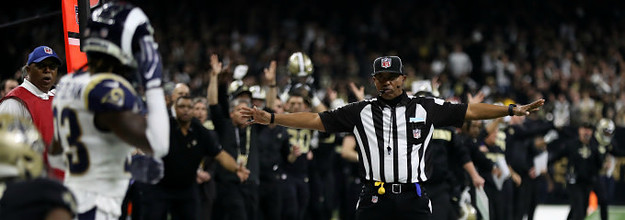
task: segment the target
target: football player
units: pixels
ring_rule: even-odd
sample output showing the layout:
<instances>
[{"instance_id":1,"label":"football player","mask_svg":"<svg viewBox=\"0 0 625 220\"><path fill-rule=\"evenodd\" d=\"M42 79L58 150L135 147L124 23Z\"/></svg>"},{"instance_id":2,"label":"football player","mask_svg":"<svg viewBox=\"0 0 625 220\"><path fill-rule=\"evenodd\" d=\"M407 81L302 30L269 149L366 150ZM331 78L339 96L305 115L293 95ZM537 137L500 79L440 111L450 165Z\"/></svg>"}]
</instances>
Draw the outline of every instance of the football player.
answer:
<instances>
[{"instance_id":1,"label":"football player","mask_svg":"<svg viewBox=\"0 0 625 220\"><path fill-rule=\"evenodd\" d=\"M280 95L280 98L284 104L289 97L289 93L297 90L301 92L305 90L305 94L301 94L310 98L313 112L321 112L327 110L327 108L316 95L315 90L313 86L314 78L312 77L313 69L313 64L311 59L305 54L301 52L294 52L289 58L287 66L288 71L290 75L289 82L290 82L284 89Z\"/></svg>"},{"instance_id":2,"label":"football player","mask_svg":"<svg viewBox=\"0 0 625 220\"><path fill-rule=\"evenodd\" d=\"M89 23L85 32L86 39L83 47L88 59L88 70L64 76L58 84L57 95L53 103L53 111L55 118L55 142L50 152L57 166L63 166L62 161L65 158L66 166L65 184L77 196L79 219L118 219L121 214L121 204L129 184L131 176L137 181L155 183L162 178L162 165L161 158L167 154L169 139L169 125L164 94L161 84L162 70L162 62L153 37L153 30L147 17L141 9L128 3L114 1L106 3L93 10ZM135 147L148 157L132 157L132 165L129 159ZM140 92L144 93L146 102L142 103Z\"/></svg>"},{"instance_id":3,"label":"football player","mask_svg":"<svg viewBox=\"0 0 625 220\"><path fill-rule=\"evenodd\" d=\"M72 219L76 212L76 201L69 190L56 180L40 178L44 167L43 163L42 154L44 147L43 139L33 123L24 118L21 118L7 114L1 114L0 120L0 219Z\"/></svg>"}]
</instances>

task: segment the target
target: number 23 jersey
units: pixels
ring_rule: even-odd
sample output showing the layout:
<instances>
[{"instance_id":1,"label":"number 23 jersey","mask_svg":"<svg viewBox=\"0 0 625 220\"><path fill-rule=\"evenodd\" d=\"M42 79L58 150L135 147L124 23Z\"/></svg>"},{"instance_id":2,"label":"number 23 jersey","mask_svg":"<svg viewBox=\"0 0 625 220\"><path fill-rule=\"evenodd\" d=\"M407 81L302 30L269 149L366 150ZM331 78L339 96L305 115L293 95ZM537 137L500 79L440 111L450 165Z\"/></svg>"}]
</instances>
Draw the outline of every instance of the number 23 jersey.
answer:
<instances>
[{"instance_id":1,"label":"number 23 jersey","mask_svg":"<svg viewBox=\"0 0 625 220\"><path fill-rule=\"evenodd\" d=\"M96 113L127 111L139 112L140 100L133 88L127 80L118 75L107 73L90 74L84 72L63 76L59 82L55 99L53 103L53 108L55 131L55 137L63 146L66 162L66 171L65 184L73 190L80 190L94 192L106 195L117 196L124 196L131 175L127 170L130 160L130 154L134 149L112 132L98 127L95 123L94 117Z\"/></svg>"}]
</instances>

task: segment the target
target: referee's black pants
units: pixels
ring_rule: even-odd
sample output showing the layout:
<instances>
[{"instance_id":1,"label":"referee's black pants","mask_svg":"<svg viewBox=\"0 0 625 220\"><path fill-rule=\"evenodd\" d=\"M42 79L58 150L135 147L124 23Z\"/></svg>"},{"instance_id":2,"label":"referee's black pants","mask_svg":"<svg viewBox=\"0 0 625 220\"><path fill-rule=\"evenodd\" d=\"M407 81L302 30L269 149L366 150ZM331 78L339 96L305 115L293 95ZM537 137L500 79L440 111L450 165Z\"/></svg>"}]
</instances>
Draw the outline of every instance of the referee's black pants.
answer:
<instances>
[{"instance_id":1,"label":"referee's black pants","mask_svg":"<svg viewBox=\"0 0 625 220\"><path fill-rule=\"evenodd\" d=\"M428 190L428 195L431 201L432 205L432 213L429 219L436 220L451 220L458 219L457 215L458 211L454 209L451 199L450 188L449 184L445 182L441 182L439 183L427 184L426 186Z\"/></svg>"},{"instance_id":2,"label":"referee's black pants","mask_svg":"<svg viewBox=\"0 0 625 220\"><path fill-rule=\"evenodd\" d=\"M376 220L385 219L402 220L429 219L431 212L431 204L429 199L423 188L421 190L421 195L419 196L415 188L408 185L415 185L413 184L402 184L402 189L400 193L392 193L391 184L385 182L385 191L387 192L382 195L378 194L378 187L374 186L372 182L366 182L362 188L357 206L356 215L356 220Z\"/></svg>"}]
</instances>

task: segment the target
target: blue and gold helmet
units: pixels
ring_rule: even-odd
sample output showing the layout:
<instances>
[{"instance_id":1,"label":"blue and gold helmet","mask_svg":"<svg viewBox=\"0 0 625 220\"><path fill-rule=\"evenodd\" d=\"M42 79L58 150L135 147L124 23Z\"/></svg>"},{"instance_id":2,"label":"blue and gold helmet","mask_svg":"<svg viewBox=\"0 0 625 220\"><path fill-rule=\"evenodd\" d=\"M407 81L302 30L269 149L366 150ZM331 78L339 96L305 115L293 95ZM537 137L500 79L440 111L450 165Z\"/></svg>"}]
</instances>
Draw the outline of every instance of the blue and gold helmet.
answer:
<instances>
[{"instance_id":1,"label":"blue and gold helmet","mask_svg":"<svg viewBox=\"0 0 625 220\"><path fill-rule=\"evenodd\" d=\"M154 31L145 13L139 8L124 2L113 1L106 3L92 11L90 19L84 34L86 38L82 49L88 54L95 52L106 54L118 59L122 65L137 69L137 62L134 56L140 49L139 44L139 40L144 37L153 38Z\"/></svg>"}]
</instances>

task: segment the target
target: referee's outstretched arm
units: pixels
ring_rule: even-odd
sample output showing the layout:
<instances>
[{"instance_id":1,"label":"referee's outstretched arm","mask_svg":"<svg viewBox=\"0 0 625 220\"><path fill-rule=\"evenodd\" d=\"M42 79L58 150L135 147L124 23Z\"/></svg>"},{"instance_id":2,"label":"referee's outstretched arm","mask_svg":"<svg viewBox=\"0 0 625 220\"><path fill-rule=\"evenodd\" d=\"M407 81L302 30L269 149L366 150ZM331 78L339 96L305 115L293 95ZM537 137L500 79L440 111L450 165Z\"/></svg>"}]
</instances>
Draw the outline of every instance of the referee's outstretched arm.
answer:
<instances>
[{"instance_id":1,"label":"referee's outstretched arm","mask_svg":"<svg viewBox=\"0 0 625 220\"><path fill-rule=\"evenodd\" d=\"M528 115L532 112L539 110L540 107L544 105L545 99L540 99L526 105L517 106L513 105L509 106L504 106L481 103L468 104L468 106L465 117L465 120L477 120L497 118L507 116L509 115L522 116Z\"/></svg>"},{"instance_id":2,"label":"referee's outstretched arm","mask_svg":"<svg viewBox=\"0 0 625 220\"><path fill-rule=\"evenodd\" d=\"M255 108L250 108L244 107L242 110L242 114L246 117L252 117L252 120L248 121L248 123L255 123L267 125L268 124L273 124L273 123L288 127L297 128L318 130L319 131L325 132L325 128L320 117L318 113L306 112L302 112L283 114L277 114L269 113L260 109Z\"/></svg>"},{"instance_id":3,"label":"referee's outstretched arm","mask_svg":"<svg viewBox=\"0 0 625 220\"><path fill-rule=\"evenodd\" d=\"M326 130L318 113L304 112L285 114L274 114L255 108L244 108L242 112L244 116L254 118L247 123L269 124L274 123L284 126L289 127L311 129L322 131ZM528 115L532 112L539 110L540 107L544 105L545 100L543 98L526 105L516 106L503 106L481 103L468 104L465 120L478 120L502 117L512 114L518 116Z\"/></svg>"}]
</instances>

